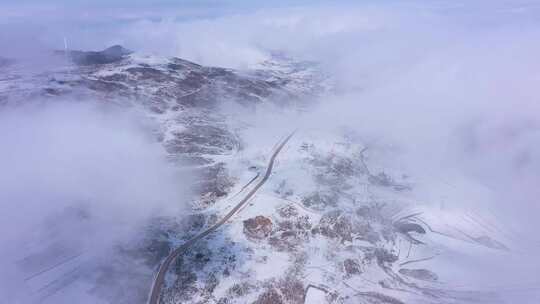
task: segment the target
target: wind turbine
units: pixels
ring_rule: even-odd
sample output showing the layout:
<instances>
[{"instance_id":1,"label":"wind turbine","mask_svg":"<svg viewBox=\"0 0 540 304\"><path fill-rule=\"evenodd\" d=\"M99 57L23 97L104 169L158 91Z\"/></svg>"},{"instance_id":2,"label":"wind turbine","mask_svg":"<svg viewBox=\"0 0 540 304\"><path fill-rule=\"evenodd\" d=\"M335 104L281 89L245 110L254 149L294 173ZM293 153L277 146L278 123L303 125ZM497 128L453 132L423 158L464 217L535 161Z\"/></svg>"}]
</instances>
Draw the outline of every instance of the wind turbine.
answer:
<instances>
[{"instance_id":1,"label":"wind turbine","mask_svg":"<svg viewBox=\"0 0 540 304\"><path fill-rule=\"evenodd\" d=\"M66 61L69 62L68 59L69 59L68 57L69 55L68 50L68 46L67 37L64 36L64 47L65 51L64 53L66 57Z\"/></svg>"},{"instance_id":2,"label":"wind turbine","mask_svg":"<svg viewBox=\"0 0 540 304\"><path fill-rule=\"evenodd\" d=\"M67 70L68 75L70 73L69 71L71 67L70 60L70 53L69 51L67 38L65 35L63 39L64 43L64 50L65 58L67 66L68 72Z\"/></svg>"}]
</instances>

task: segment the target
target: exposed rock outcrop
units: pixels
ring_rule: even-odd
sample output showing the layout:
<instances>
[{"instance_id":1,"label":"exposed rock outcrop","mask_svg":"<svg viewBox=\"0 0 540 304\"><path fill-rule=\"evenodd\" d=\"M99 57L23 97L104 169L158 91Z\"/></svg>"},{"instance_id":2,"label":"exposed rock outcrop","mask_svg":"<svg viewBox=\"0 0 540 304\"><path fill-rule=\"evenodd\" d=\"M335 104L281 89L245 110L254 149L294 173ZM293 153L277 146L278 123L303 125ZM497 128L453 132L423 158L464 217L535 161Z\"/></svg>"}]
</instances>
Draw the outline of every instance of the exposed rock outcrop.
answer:
<instances>
[{"instance_id":1,"label":"exposed rock outcrop","mask_svg":"<svg viewBox=\"0 0 540 304\"><path fill-rule=\"evenodd\" d=\"M352 259L346 259L343 263L344 269L346 274L350 276L351 275L360 274L361 272L361 267L359 263L356 260Z\"/></svg>"},{"instance_id":2,"label":"exposed rock outcrop","mask_svg":"<svg viewBox=\"0 0 540 304\"><path fill-rule=\"evenodd\" d=\"M256 217L248 219L243 222L244 229L243 230L248 238L258 240L263 239L269 236L272 231L272 226L273 226L272 222L269 218L262 216L256 216Z\"/></svg>"},{"instance_id":3,"label":"exposed rock outcrop","mask_svg":"<svg viewBox=\"0 0 540 304\"><path fill-rule=\"evenodd\" d=\"M105 64L117 62L121 60L126 56L132 53L131 51L126 49L119 45L116 45L101 51L68 51L68 55L71 60L76 64L85 66L83 65Z\"/></svg>"},{"instance_id":4,"label":"exposed rock outcrop","mask_svg":"<svg viewBox=\"0 0 540 304\"><path fill-rule=\"evenodd\" d=\"M403 268L398 271L398 272L403 275L414 278L419 280L430 281L436 281L439 279L438 278L437 274L433 273L433 272L426 269L411 269Z\"/></svg>"},{"instance_id":5,"label":"exposed rock outcrop","mask_svg":"<svg viewBox=\"0 0 540 304\"><path fill-rule=\"evenodd\" d=\"M284 303L282 296L274 289L271 289L267 291L260 295L254 303L255 304L280 304Z\"/></svg>"}]
</instances>

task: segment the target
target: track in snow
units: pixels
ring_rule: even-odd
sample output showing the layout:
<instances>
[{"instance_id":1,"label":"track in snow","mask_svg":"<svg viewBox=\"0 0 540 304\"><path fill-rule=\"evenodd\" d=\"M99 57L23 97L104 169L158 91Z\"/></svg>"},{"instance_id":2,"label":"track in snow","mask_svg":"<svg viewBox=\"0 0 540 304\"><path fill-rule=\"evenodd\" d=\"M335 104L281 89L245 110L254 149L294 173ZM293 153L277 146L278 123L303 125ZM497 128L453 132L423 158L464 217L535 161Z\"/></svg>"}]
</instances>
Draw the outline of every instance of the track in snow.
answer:
<instances>
[{"instance_id":1,"label":"track in snow","mask_svg":"<svg viewBox=\"0 0 540 304\"><path fill-rule=\"evenodd\" d=\"M197 242L216 230L225 223L245 205L268 179L272 171L276 157L294 134L294 131L282 141L274 152L270 159L267 169L263 177L245 197L229 212L220 220L210 227L171 252L160 266L157 274L154 280L150 294L148 304L158 304L165 276L170 265L178 256L186 251Z\"/></svg>"}]
</instances>

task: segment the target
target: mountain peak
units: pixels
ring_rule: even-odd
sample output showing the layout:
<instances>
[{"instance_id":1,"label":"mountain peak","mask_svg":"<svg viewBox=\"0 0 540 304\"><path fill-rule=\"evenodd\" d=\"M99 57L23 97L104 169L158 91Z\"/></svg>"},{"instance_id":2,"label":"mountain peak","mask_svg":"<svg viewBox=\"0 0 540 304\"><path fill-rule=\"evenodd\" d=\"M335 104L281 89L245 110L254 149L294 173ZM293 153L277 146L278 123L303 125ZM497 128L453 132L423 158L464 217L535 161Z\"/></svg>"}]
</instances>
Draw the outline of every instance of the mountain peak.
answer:
<instances>
[{"instance_id":1,"label":"mountain peak","mask_svg":"<svg viewBox=\"0 0 540 304\"><path fill-rule=\"evenodd\" d=\"M68 55L73 62L78 65L86 65L105 64L117 62L121 60L126 56L133 52L125 48L120 45L115 45L101 51L79 51L81 50L68 51Z\"/></svg>"}]
</instances>

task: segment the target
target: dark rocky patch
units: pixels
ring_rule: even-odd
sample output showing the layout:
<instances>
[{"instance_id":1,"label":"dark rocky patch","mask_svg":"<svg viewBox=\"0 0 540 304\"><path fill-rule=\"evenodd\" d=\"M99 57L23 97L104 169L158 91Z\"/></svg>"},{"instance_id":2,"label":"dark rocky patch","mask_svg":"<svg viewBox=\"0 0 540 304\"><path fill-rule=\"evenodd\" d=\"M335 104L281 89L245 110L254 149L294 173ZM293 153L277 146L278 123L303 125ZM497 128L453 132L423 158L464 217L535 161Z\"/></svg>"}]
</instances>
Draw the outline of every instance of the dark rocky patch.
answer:
<instances>
[{"instance_id":1,"label":"dark rocky patch","mask_svg":"<svg viewBox=\"0 0 540 304\"><path fill-rule=\"evenodd\" d=\"M388 187L392 188L396 191L400 191L411 190L412 188L408 185L397 183L392 177L387 174L383 172L381 172L376 175L370 174L368 178L368 180L371 184L382 187Z\"/></svg>"},{"instance_id":2,"label":"dark rocky patch","mask_svg":"<svg viewBox=\"0 0 540 304\"><path fill-rule=\"evenodd\" d=\"M85 79L79 82L85 87L91 90L107 94L116 93L120 93L125 94L128 89L124 84L119 83L93 79Z\"/></svg>"},{"instance_id":3,"label":"dark rocky patch","mask_svg":"<svg viewBox=\"0 0 540 304\"><path fill-rule=\"evenodd\" d=\"M359 263L356 260L352 259L346 259L343 263L344 270L346 274L350 276L351 275L360 274L361 272L361 267Z\"/></svg>"},{"instance_id":4,"label":"dark rocky patch","mask_svg":"<svg viewBox=\"0 0 540 304\"><path fill-rule=\"evenodd\" d=\"M340 210L334 210L324 214L316 227L311 232L316 234L319 233L331 239L337 239L342 242L351 241L354 239L361 239L366 240L374 244L378 242L385 234L385 225L375 225L367 221L360 220Z\"/></svg>"},{"instance_id":5,"label":"dark rocky patch","mask_svg":"<svg viewBox=\"0 0 540 304\"><path fill-rule=\"evenodd\" d=\"M277 194L281 197L284 198L291 197L289 196L293 195L294 191L287 183L286 180L282 180L274 191Z\"/></svg>"},{"instance_id":6,"label":"dark rocky patch","mask_svg":"<svg viewBox=\"0 0 540 304\"><path fill-rule=\"evenodd\" d=\"M191 233L187 235L196 234L204 227L206 223L206 219L205 215L201 214L192 214L186 217L188 218L185 220L184 225L187 228L185 229Z\"/></svg>"},{"instance_id":7,"label":"dark rocky patch","mask_svg":"<svg viewBox=\"0 0 540 304\"><path fill-rule=\"evenodd\" d=\"M218 285L219 284L219 280L218 279L214 273L211 273L208 278L205 284L204 291L207 293L212 294L215 289Z\"/></svg>"},{"instance_id":8,"label":"dark rocky patch","mask_svg":"<svg viewBox=\"0 0 540 304\"><path fill-rule=\"evenodd\" d=\"M398 256L391 252L383 248L376 248L374 252L373 252L378 264L381 265L391 264L397 261L398 260Z\"/></svg>"},{"instance_id":9,"label":"dark rocky patch","mask_svg":"<svg viewBox=\"0 0 540 304\"><path fill-rule=\"evenodd\" d=\"M369 301L368 303L373 304L405 304L405 303L393 297L388 296L377 292L360 292L362 293L358 293L358 296L362 297Z\"/></svg>"},{"instance_id":10,"label":"dark rocky patch","mask_svg":"<svg viewBox=\"0 0 540 304\"><path fill-rule=\"evenodd\" d=\"M172 287L172 290L174 290L174 294L172 296L175 300L183 302L188 300L192 298L196 294L200 291L199 290L196 285L198 279L196 273L192 271L183 271L176 267L177 278Z\"/></svg>"},{"instance_id":11,"label":"dark rocky patch","mask_svg":"<svg viewBox=\"0 0 540 304\"><path fill-rule=\"evenodd\" d=\"M308 240L310 231L312 227L312 225L307 216L299 216L278 222L277 229L274 230L269 240L270 245L280 251L297 251L303 242Z\"/></svg>"},{"instance_id":12,"label":"dark rocky patch","mask_svg":"<svg viewBox=\"0 0 540 304\"><path fill-rule=\"evenodd\" d=\"M279 215L285 218L297 217L299 215L298 211L294 206L290 205L285 205L277 210Z\"/></svg>"},{"instance_id":13,"label":"dark rocky patch","mask_svg":"<svg viewBox=\"0 0 540 304\"><path fill-rule=\"evenodd\" d=\"M272 226L273 226L272 222L269 218L262 216L257 216L243 221L243 229L244 233L248 238L258 240L263 239L269 236L272 231Z\"/></svg>"},{"instance_id":14,"label":"dark rocky patch","mask_svg":"<svg viewBox=\"0 0 540 304\"><path fill-rule=\"evenodd\" d=\"M175 57L171 59L171 64L170 62L169 68L174 69L199 69L203 68L202 66L193 62L183 59Z\"/></svg>"},{"instance_id":15,"label":"dark rocky patch","mask_svg":"<svg viewBox=\"0 0 540 304\"><path fill-rule=\"evenodd\" d=\"M335 192L327 191L317 191L308 195L302 199L302 203L307 207L319 210L323 210L328 207L336 207L339 197Z\"/></svg>"},{"instance_id":16,"label":"dark rocky patch","mask_svg":"<svg viewBox=\"0 0 540 304\"><path fill-rule=\"evenodd\" d=\"M409 269L403 268L398 271L398 272L403 275L414 278L419 280L430 281L437 281L438 279L438 275L426 269Z\"/></svg>"},{"instance_id":17,"label":"dark rocky patch","mask_svg":"<svg viewBox=\"0 0 540 304\"><path fill-rule=\"evenodd\" d=\"M282 296L273 288L268 290L261 294L253 304L284 304L284 302Z\"/></svg>"},{"instance_id":18,"label":"dark rocky patch","mask_svg":"<svg viewBox=\"0 0 540 304\"><path fill-rule=\"evenodd\" d=\"M355 212L358 216L368 221L373 221L384 222L385 220L381 213L381 209L382 209L380 205L375 204L373 205L367 205L359 207Z\"/></svg>"},{"instance_id":19,"label":"dark rocky patch","mask_svg":"<svg viewBox=\"0 0 540 304\"><path fill-rule=\"evenodd\" d=\"M421 234L425 234L426 232L424 228L420 225L415 223L407 222L398 222L394 224L394 226L399 232L407 234L411 232L415 232Z\"/></svg>"},{"instance_id":20,"label":"dark rocky patch","mask_svg":"<svg viewBox=\"0 0 540 304\"><path fill-rule=\"evenodd\" d=\"M312 166L318 167L322 169L325 175L330 175L347 177L351 177L356 174L363 172L352 159L346 157L340 156L334 154L324 155L326 156L315 154L311 162Z\"/></svg>"},{"instance_id":21,"label":"dark rocky patch","mask_svg":"<svg viewBox=\"0 0 540 304\"><path fill-rule=\"evenodd\" d=\"M480 244L489 248L501 250L510 250L504 244L488 236L481 236L479 237L473 238L473 240Z\"/></svg>"},{"instance_id":22,"label":"dark rocky patch","mask_svg":"<svg viewBox=\"0 0 540 304\"><path fill-rule=\"evenodd\" d=\"M107 64L117 62L123 59L132 52L118 45L116 45L106 49L102 51L69 51L68 54L69 57L75 64L84 66L86 65ZM65 53L63 50L57 53Z\"/></svg>"},{"instance_id":23,"label":"dark rocky patch","mask_svg":"<svg viewBox=\"0 0 540 304\"><path fill-rule=\"evenodd\" d=\"M342 211L336 210L324 214L319 223L317 227L317 232L329 238L336 239L343 241L352 241L353 226L350 217L346 216Z\"/></svg>"},{"instance_id":24,"label":"dark rocky patch","mask_svg":"<svg viewBox=\"0 0 540 304\"><path fill-rule=\"evenodd\" d=\"M227 154L237 148L239 144L236 139L236 136L226 129L216 126L197 124L191 124L193 125L188 125L186 130L182 132L174 134L174 138L166 143L166 148L169 153L177 153L199 155L209 154L210 155L216 155Z\"/></svg>"},{"instance_id":25,"label":"dark rocky patch","mask_svg":"<svg viewBox=\"0 0 540 304\"><path fill-rule=\"evenodd\" d=\"M255 286L247 282L240 282L242 283L237 283L227 290L227 294L230 296L235 297L235 298L242 297L250 293L255 287Z\"/></svg>"},{"instance_id":26,"label":"dark rocky patch","mask_svg":"<svg viewBox=\"0 0 540 304\"><path fill-rule=\"evenodd\" d=\"M299 280L293 277L289 276L279 281L278 288L282 295L285 302L289 304L303 304L304 288L304 284Z\"/></svg>"},{"instance_id":27,"label":"dark rocky patch","mask_svg":"<svg viewBox=\"0 0 540 304\"><path fill-rule=\"evenodd\" d=\"M60 96L62 93L62 91L58 89L52 88L44 88L43 91L44 94L51 96Z\"/></svg>"},{"instance_id":28,"label":"dark rocky patch","mask_svg":"<svg viewBox=\"0 0 540 304\"><path fill-rule=\"evenodd\" d=\"M124 70L129 73L132 78L132 81L138 82L143 81L150 81L158 83L163 82L167 82L174 81L174 78L170 75L156 68L139 66L140 67L134 67Z\"/></svg>"},{"instance_id":29,"label":"dark rocky patch","mask_svg":"<svg viewBox=\"0 0 540 304\"><path fill-rule=\"evenodd\" d=\"M207 166L197 171L197 173L200 177L195 187L196 191L201 194L200 203L203 205L209 205L214 203L218 198L223 197L228 194L234 183L227 170L225 164L221 163L218 163L211 166Z\"/></svg>"}]
</instances>

